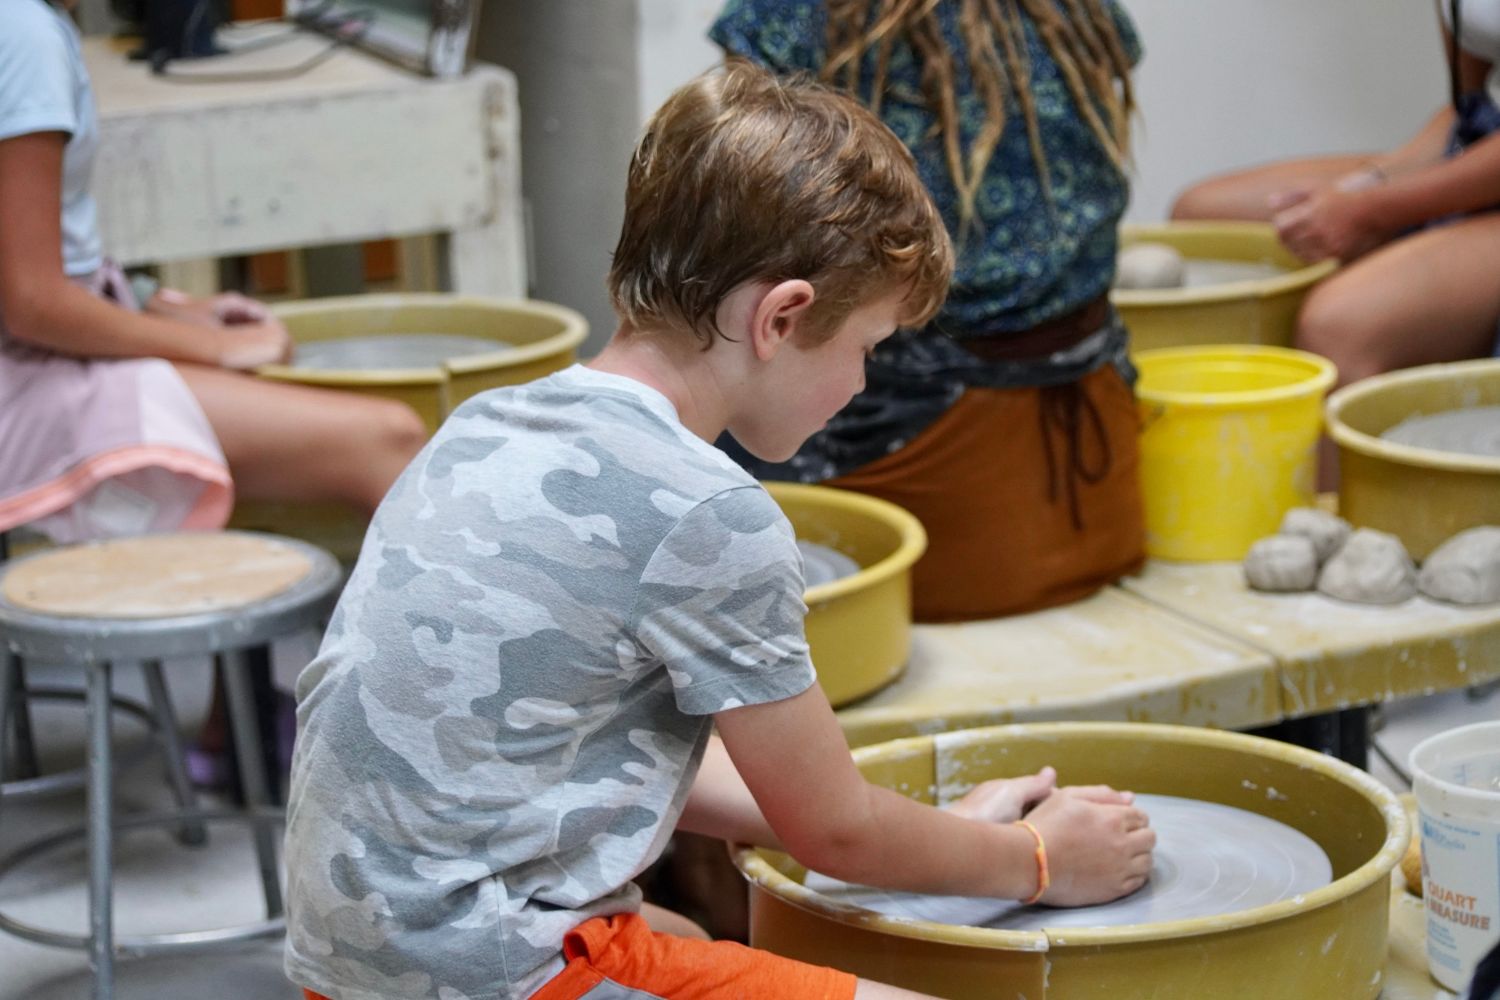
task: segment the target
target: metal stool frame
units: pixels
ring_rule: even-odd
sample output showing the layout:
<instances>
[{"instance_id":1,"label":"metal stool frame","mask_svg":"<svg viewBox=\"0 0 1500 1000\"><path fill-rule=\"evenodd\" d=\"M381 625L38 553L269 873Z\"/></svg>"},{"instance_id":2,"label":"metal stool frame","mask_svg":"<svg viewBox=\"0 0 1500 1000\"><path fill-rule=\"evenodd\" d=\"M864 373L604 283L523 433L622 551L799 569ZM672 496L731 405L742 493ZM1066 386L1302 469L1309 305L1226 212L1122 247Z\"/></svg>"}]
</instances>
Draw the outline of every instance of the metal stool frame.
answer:
<instances>
[{"instance_id":1,"label":"metal stool frame","mask_svg":"<svg viewBox=\"0 0 1500 1000\"><path fill-rule=\"evenodd\" d=\"M37 942L87 949L94 976L94 1000L113 1000L115 954L135 955L197 949L279 932L283 909L273 828L281 819L270 800L259 726L247 666L253 651L268 646L276 638L326 622L343 578L337 561L323 550L295 540L264 536L301 550L312 562L308 574L290 588L263 601L225 611L157 619L108 619L108 627L100 629L100 619L53 617L18 608L0 599L0 658L0 734L5 732L15 689L14 657L73 664L84 669L88 735L87 784L87 821L82 829L47 838L48 845L28 844L0 860L1 875L62 839L84 837L87 843L90 932L86 937L62 935L0 915L0 929ZM115 939L112 913L113 829L170 822L192 824L220 818L217 811L185 810L115 821L113 814L112 675L116 662L159 663L160 658L217 655L224 661L225 690L247 810L230 814L252 823L268 919L245 927ZM4 773L4 740L0 740L0 781Z\"/></svg>"}]
</instances>

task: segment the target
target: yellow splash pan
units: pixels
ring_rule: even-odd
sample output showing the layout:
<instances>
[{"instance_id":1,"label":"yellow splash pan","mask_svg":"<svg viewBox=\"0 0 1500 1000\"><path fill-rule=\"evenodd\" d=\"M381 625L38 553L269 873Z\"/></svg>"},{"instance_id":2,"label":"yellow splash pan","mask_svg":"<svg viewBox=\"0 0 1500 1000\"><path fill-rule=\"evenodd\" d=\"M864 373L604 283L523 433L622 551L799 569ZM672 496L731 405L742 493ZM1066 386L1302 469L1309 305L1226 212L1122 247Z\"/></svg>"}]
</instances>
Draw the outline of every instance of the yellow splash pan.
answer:
<instances>
[{"instance_id":1,"label":"yellow splash pan","mask_svg":"<svg viewBox=\"0 0 1500 1000\"><path fill-rule=\"evenodd\" d=\"M1176 248L1184 257L1272 264L1286 270L1281 276L1192 288L1145 290L1115 289L1109 295L1131 334L1132 350L1214 344L1258 344L1287 347L1292 345L1298 311L1311 287L1337 269L1333 260L1308 265L1281 245L1273 227L1265 223L1237 222L1177 222L1158 225L1133 225L1121 227L1122 247L1139 242L1159 242Z\"/></svg>"},{"instance_id":2,"label":"yellow splash pan","mask_svg":"<svg viewBox=\"0 0 1500 1000\"><path fill-rule=\"evenodd\" d=\"M857 493L820 486L771 482L764 484L793 525L796 537L843 552L860 565L858 574L809 588L804 598L808 606L806 633L819 680L831 703L837 707L885 687L899 676L909 659L911 643L911 568L926 549L926 534L917 518L894 504Z\"/></svg>"},{"instance_id":3,"label":"yellow splash pan","mask_svg":"<svg viewBox=\"0 0 1500 1000\"><path fill-rule=\"evenodd\" d=\"M1373 377L1338 390L1328 400L1326 415L1328 432L1340 450L1339 513L1356 525L1396 534L1418 561L1457 532L1479 525L1500 524L1500 458L1438 451L1382 440L1380 435L1407 418L1464 408L1500 405L1500 359L1423 366Z\"/></svg>"},{"instance_id":4,"label":"yellow splash pan","mask_svg":"<svg viewBox=\"0 0 1500 1000\"><path fill-rule=\"evenodd\" d=\"M366 295L308 300L277 305L273 310L297 343L385 334L449 334L495 340L496 352L455 358L441 367L361 370L304 370L282 365L263 366L256 374L269 380L356 392L400 401L414 407L432 433L463 400L489 389L531 381L571 365L588 331L586 319L571 309L539 301L430 293ZM346 561L357 555L365 527L364 519L339 504L238 503L229 526L289 535L320 545Z\"/></svg>"},{"instance_id":5,"label":"yellow splash pan","mask_svg":"<svg viewBox=\"0 0 1500 1000\"><path fill-rule=\"evenodd\" d=\"M356 391L401 400L413 406L433 431L456 406L474 394L501 386L529 382L570 365L587 334L587 322L575 311L545 302L438 294L389 294L326 298L283 304L273 310L297 343L387 334L423 333L460 335L496 341L496 352L456 358L439 367L369 370L303 370L281 364L259 368L258 375L277 381Z\"/></svg>"},{"instance_id":6,"label":"yellow splash pan","mask_svg":"<svg viewBox=\"0 0 1500 1000\"><path fill-rule=\"evenodd\" d=\"M1183 1000L1274 997L1280 1000L1355 1000L1379 995L1386 958L1390 878L1409 841L1409 821L1397 797L1363 772L1308 750L1245 735L1196 728L1140 724L1058 723L985 728L888 742L854 751L855 762L869 780L930 804L951 801L982 780L1028 773L1051 763L1064 784L1106 783L1140 792L1190 797L1250 810L1290 825L1315 840L1329 856L1335 880L1329 885L1288 901L1216 917L1099 929L1061 928L1055 931L1002 931L897 919L841 904L803 887L806 871L785 854L741 847L733 859L751 883L751 944L770 951L952 1000Z\"/></svg>"}]
</instances>

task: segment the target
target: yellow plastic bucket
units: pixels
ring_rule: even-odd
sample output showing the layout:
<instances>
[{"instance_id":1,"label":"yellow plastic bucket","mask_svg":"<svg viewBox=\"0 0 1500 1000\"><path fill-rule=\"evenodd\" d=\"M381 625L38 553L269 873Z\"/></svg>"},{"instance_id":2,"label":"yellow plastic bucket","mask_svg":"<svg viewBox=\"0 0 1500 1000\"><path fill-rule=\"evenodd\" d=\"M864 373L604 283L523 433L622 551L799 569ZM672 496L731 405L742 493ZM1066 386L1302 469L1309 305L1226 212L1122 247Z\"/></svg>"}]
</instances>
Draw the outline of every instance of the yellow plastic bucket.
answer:
<instances>
[{"instance_id":1,"label":"yellow plastic bucket","mask_svg":"<svg viewBox=\"0 0 1500 1000\"><path fill-rule=\"evenodd\" d=\"M1332 363L1316 355L1287 348L1246 345L1166 348L1142 352L1134 359L1140 371L1137 393L1142 421L1140 452L1148 553L1159 558L1189 561L1238 560L1256 540L1275 531L1288 508L1311 503L1315 494L1316 444L1322 424L1320 407L1337 374Z\"/></svg>"}]
</instances>

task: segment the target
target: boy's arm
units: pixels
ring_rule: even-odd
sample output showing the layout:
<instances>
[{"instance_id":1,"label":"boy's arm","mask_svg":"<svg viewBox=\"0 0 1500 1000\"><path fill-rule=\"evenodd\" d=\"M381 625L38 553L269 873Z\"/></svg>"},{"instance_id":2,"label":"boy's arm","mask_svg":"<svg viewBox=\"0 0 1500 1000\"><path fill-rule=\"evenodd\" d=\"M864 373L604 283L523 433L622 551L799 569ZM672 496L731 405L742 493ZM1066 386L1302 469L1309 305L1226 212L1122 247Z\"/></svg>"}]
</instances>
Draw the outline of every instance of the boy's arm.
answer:
<instances>
[{"instance_id":1,"label":"boy's arm","mask_svg":"<svg viewBox=\"0 0 1500 1000\"><path fill-rule=\"evenodd\" d=\"M721 737L716 734L711 736L677 828L684 831L760 847L785 850L731 760Z\"/></svg>"},{"instance_id":2,"label":"boy's arm","mask_svg":"<svg viewBox=\"0 0 1500 1000\"><path fill-rule=\"evenodd\" d=\"M868 783L855 767L822 689L814 685L803 693L781 701L723 711L716 716L725 749L768 826L789 853L805 866L844 880L894 889L945 894L1024 899L1036 890L1038 877L1033 836L1020 826L974 821L925 805ZM1118 792L1096 788L1056 792L1027 816L1046 839L1053 881L1045 900L1068 906L1113 899L1140 886L1148 874L1154 837L1141 813Z\"/></svg>"}]
</instances>

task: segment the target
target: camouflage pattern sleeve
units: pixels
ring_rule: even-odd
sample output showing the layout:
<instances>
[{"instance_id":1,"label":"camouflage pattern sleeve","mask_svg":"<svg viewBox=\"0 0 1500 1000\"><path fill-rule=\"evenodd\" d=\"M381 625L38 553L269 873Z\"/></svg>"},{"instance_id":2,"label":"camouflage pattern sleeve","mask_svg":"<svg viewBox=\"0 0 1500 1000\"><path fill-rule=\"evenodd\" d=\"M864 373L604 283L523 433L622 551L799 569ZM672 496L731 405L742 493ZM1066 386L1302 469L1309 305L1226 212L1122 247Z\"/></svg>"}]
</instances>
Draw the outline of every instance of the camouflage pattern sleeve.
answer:
<instances>
[{"instance_id":1,"label":"camouflage pattern sleeve","mask_svg":"<svg viewBox=\"0 0 1500 1000\"><path fill-rule=\"evenodd\" d=\"M637 641L665 664L680 711L693 715L710 714L730 708L785 699L806 690L815 680L804 632L805 605L801 560L790 524L770 496L757 485L724 490L689 510L665 537L643 572L635 613Z\"/></svg>"}]
</instances>

